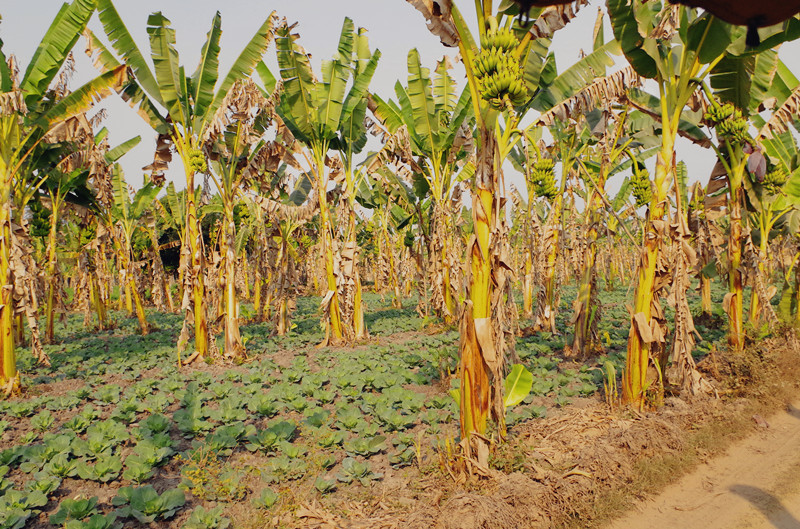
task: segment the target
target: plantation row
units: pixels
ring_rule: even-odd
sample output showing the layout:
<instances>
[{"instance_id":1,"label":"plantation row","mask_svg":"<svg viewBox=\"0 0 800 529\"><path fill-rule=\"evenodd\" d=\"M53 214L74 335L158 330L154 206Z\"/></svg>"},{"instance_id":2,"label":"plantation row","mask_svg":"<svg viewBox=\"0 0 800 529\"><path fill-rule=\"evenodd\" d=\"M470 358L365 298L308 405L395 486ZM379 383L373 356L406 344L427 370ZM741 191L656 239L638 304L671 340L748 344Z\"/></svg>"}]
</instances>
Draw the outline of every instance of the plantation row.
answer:
<instances>
[{"instance_id":1,"label":"plantation row","mask_svg":"<svg viewBox=\"0 0 800 529\"><path fill-rule=\"evenodd\" d=\"M749 28L735 26L699 9L664 2L608 0L596 23L590 51L566 69L556 65L551 38L589 4L586 0L544 8L523 2L476 1L477 32L474 36L456 3L411 1L444 45L458 50L460 64L446 57L431 69L422 66L417 49L408 52L408 76L390 96L369 91L381 54L371 48L364 30L345 17L335 54L315 73L293 25L271 13L223 76L219 70L221 15L214 16L196 70L181 66L174 29L160 11L148 18L149 61L110 0L75 0L64 5L24 70L0 47L0 306L0 386L8 397L24 390L20 371L87 379L90 387L3 404L9 417L30 418L26 436L4 454L0 474L44 472L23 491L0 481L6 527L20 527L65 478L132 482L110 500L119 515L147 522L179 512L183 495L142 485L159 465L178 464L176 457L224 456L238 448L270 454L273 475L303 477L339 465L338 481L367 483L380 475L365 460L385 450L390 465L406 465L419 455L419 440L403 433L414 426L431 435L458 417L458 452L468 470L487 468L493 444L506 438L507 425L543 414L531 396L551 394L561 401L604 385L607 400L641 410L660 407L666 393L713 394L715 388L696 368L696 358L713 347L724 314L728 348L741 352L748 334L762 337L781 322L800 323L800 160L797 145L800 82L780 59L777 47L800 36L798 16L747 18ZM110 146L97 100L121 96L154 131L156 150L146 186L131 190L123 170L123 158L142 138ZM419 321L458 330L457 355L358 348L376 336L420 329ZM689 183L690 166L679 160L678 139L705 147L718 161L707 181ZM89 499L53 519L77 527L112 527L116 520L95 513ZM73 52L81 39L99 74L72 90ZM609 352L599 370L556 371L550 353L582 360ZM312 362L299 355L288 366L256 354L312 344L322 347ZM143 343L117 337L113 309L135 317ZM78 336L101 336L112 358L70 350ZM164 183L169 165L184 168L185 191ZM541 358L517 344L521 335L544 341ZM506 161L523 177L525 190L505 185ZM623 300L600 304L601 291L630 286ZM178 371L151 379L138 373L173 363ZM143 359L134 350L160 337L159 349ZM248 368L218 373L211 364L248 362ZM56 424L53 413L74 410L57 431L38 438ZM451 395L414 393L442 381ZM29 345L36 365L18 361L16 351ZM319 332L306 304L318 295ZM690 310L690 287L698 285L700 310ZM131 379L124 389L107 384L114 373ZM321 477L314 485L323 493L336 484ZM279 71L271 72L264 59L275 52ZM606 38L601 19L608 14L614 35ZM304 458L311 446L321 449L319 461ZM725 293L714 302L711 287L725 284ZM402 310L413 299L418 321ZM450 346L456 334L429 339ZM271 332L285 339L274 343L259 338ZM375 138L379 151L366 153L368 138ZM96 14L104 34L88 29ZM340 445L347 459L324 453ZM565 288L576 293L566 305L560 297Z\"/></svg>"}]
</instances>

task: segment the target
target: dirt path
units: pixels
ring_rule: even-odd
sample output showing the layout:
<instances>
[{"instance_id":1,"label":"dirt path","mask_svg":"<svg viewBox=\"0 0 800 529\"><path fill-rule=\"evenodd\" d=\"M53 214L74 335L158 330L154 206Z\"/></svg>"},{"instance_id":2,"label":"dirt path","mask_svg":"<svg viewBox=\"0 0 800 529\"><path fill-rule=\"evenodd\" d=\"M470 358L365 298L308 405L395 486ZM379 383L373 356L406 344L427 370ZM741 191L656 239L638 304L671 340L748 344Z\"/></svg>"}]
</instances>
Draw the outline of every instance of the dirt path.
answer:
<instances>
[{"instance_id":1,"label":"dirt path","mask_svg":"<svg viewBox=\"0 0 800 529\"><path fill-rule=\"evenodd\" d=\"M616 521L607 529L648 529L658 527L674 529L800 529L800 403L795 403L786 410L769 418L756 433L733 445L725 455L704 464L653 499L642 503L637 510Z\"/></svg>"}]
</instances>

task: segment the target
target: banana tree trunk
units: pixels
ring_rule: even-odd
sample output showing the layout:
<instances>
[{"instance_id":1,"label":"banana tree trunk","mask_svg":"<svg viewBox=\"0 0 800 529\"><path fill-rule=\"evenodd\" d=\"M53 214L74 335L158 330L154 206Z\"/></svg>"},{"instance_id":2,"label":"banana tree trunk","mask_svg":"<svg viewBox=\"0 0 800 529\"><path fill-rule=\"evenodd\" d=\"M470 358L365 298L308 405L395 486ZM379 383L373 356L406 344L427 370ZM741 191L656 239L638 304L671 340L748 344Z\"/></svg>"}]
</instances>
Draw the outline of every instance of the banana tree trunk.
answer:
<instances>
[{"instance_id":1,"label":"banana tree trunk","mask_svg":"<svg viewBox=\"0 0 800 529\"><path fill-rule=\"evenodd\" d=\"M154 276L153 297L155 301L163 297L160 302L156 303L157 308L160 310L168 309L170 313L175 312L175 306L167 280L160 254L157 235L154 224L148 228L151 244L153 249L152 268ZM155 290L160 289L160 295L156 295ZM163 300L167 303L166 307L163 306Z\"/></svg>"},{"instance_id":2,"label":"banana tree trunk","mask_svg":"<svg viewBox=\"0 0 800 529\"><path fill-rule=\"evenodd\" d=\"M323 324L326 328L326 343L330 340L341 341L344 337L339 296L337 288L333 237L329 206L327 200L327 179L325 175L324 158L317 158L316 163L317 177L316 182L317 192L319 196L321 241L322 256L325 266L325 274L327 290L323 299Z\"/></svg>"},{"instance_id":3,"label":"banana tree trunk","mask_svg":"<svg viewBox=\"0 0 800 529\"><path fill-rule=\"evenodd\" d=\"M345 276L344 281L353 283L352 318L353 340L362 340L368 336L364 319L363 294L358 264L359 256L359 250L356 238L356 215L354 207L354 198L350 198L348 205L348 234L346 247L348 250L349 264L345 264L343 259L342 272ZM352 197L356 196L351 174L347 179L348 195ZM395 293L399 294L399 287L395 279ZM350 251L353 252L350 258Z\"/></svg>"},{"instance_id":4,"label":"banana tree trunk","mask_svg":"<svg viewBox=\"0 0 800 529\"><path fill-rule=\"evenodd\" d=\"M52 344L54 340L55 295L56 285L56 275L57 259L56 244L57 240L58 204L58 200L51 196L52 211L50 218L50 227L48 239L47 270L48 278L48 286L46 310L47 316L45 335L45 343Z\"/></svg>"},{"instance_id":5,"label":"banana tree trunk","mask_svg":"<svg viewBox=\"0 0 800 529\"><path fill-rule=\"evenodd\" d=\"M744 344L743 319L743 279L741 266L742 262L742 219L743 187L731 184L730 219L730 227L728 244L729 260L729 291L726 302L729 324L728 344L735 351L741 351Z\"/></svg>"},{"instance_id":6,"label":"banana tree trunk","mask_svg":"<svg viewBox=\"0 0 800 529\"><path fill-rule=\"evenodd\" d=\"M533 266L531 252L529 247L524 250L524 265L523 288L523 318L530 319L533 317L533 299L534 295L533 284Z\"/></svg>"},{"instance_id":7,"label":"banana tree trunk","mask_svg":"<svg viewBox=\"0 0 800 529\"><path fill-rule=\"evenodd\" d=\"M397 264L395 258L394 245L387 229L384 233L385 237L385 246L388 257L389 280L393 290L391 306L394 308L402 308L400 285L397 273Z\"/></svg>"},{"instance_id":8,"label":"banana tree trunk","mask_svg":"<svg viewBox=\"0 0 800 529\"><path fill-rule=\"evenodd\" d=\"M582 265L581 280L578 289L578 296L575 302L575 313L574 317L575 325L574 338L571 353L574 356L587 354L587 348L591 348L596 339L597 329L596 307L594 303L596 299L596 268L598 226L601 221L598 211L601 204L601 199L595 189L588 204L587 218L588 224L585 237L586 248ZM598 185L599 190L604 188L604 179Z\"/></svg>"},{"instance_id":9,"label":"banana tree trunk","mask_svg":"<svg viewBox=\"0 0 800 529\"><path fill-rule=\"evenodd\" d=\"M704 317L711 317L712 311L711 288L711 280L703 274L701 272L700 277L701 310Z\"/></svg>"},{"instance_id":10,"label":"banana tree trunk","mask_svg":"<svg viewBox=\"0 0 800 529\"><path fill-rule=\"evenodd\" d=\"M194 174L187 170L187 193L185 235L184 240L189 246L190 254L187 272L191 278L195 339L195 350L201 358L205 359L209 353L209 334L206 308L204 279L205 269L205 259L202 232L197 214L194 193Z\"/></svg>"},{"instance_id":11,"label":"banana tree trunk","mask_svg":"<svg viewBox=\"0 0 800 529\"><path fill-rule=\"evenodd\" d=\"M561 216L563 208L563 197L560 193L553 201L551 213L543 232L543 243L546 254L544 265L544 279L543 290L539 297L539 304L537 318L540 329L545 332L556 333L556 327L555 319L557 308L557 270L560 241Z\"/></svg>"},{"instance_id":12,"label":"banana tree trunk","mask_svg":"<svg viewBox=\"0 0 800 529\"><path fill-rule=\"evenodd\" d=\"M230 358L242 358L246 356L240 333L238 311L239 311L236 288L236 264L235 243L236 237L233 204L229 202L225 208L224 244L225 248L224 267L225 303L224 319L225 323L225 355Z\"/></svg>"},{"instance_id":13,"label":"banana tree trunk","mask_svg":"<svg viewBox=\"0 0 800 529\"><path fill-rule=\"evenodd\" d=\"M0 279L3 283L0 292L0 392L9 394L19 388L19 378L16 367L16 359L14 347L13 324L13 313L14 309L12 276L10 258L11 260L11 175L6 173L2 175L0 191L0 244Z\"/></svg>"},{"instance_id":14,"label":"banana tree trunk","mask_svg":"<svg viewBox=\"0 0 800 529\"><path fill-rule=\"evenodd\" d=\"M495 208L499 203L497 192L497 172L499 168L495 166L497 145L494 131L481 127L472 211L474 226L474 234L468 246L470 273L469 296L461 322L460 357L460 417L461 437L467 444L468 454L476 449L479 462L488 459L488 452L478 436L485 435L490 413L499 424L501 435L505 434L504 415L498 393L493 390L492 384L498 382L502 364L498 354L492 322L491 300L492 296L492 258L490 250L497 212Z\"/></svg>"},{"instance_id":15,"label":"banana tree trunk","mask_svg":"<svg viewBox=\"0 0 800 529\"><path fill-rule=\"evenodd\" d=\"M662 145L656 161L655 188L645 223L644 241L637 272L638 279L635 295L633 316L628 340L626 366L622 381L623 398L626 403L640 410L644 409L646 392L648 386L647 371L651 357L651 346L653 342L653 327L659 324L652 319L652 308L654 297L656 267L662 243L664 224L662 220L665 213L666 198L671 180L674 148L674 137L665 132L662 136Z\"/></svg>"},{"instance_id":16,"label":"banana tree trunk","mask_svg":"<svg viewBox=\"0 0 800 529\"><path fill-rule=\"evenodd\" d=\"M126 291L130 293L135 309L135 313L139 323L141 335L146 335L150 332L144 309L135 280L135 275L132 268L131 247L130 239L126 238L126 245L121 256L123 260L123 265L127 271L126 278Z\"/></svg>"}]
</instances>

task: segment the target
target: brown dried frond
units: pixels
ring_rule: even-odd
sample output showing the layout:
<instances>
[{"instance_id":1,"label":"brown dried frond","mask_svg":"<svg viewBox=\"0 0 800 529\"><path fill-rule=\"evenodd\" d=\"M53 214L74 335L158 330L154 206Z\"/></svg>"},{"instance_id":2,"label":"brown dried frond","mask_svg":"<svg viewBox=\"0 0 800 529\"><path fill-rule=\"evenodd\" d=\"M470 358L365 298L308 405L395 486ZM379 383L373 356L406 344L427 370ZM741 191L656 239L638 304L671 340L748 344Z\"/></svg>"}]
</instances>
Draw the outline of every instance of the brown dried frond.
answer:
<instances>
[{"instance_id":1,"label":"brown dried frond","mask_svg":"<svg viewBox=\"0 0 800 529\"><path fill-rule=\"evenodd\" d=\"M0 116L5 116L17 113L24 114L28 112L21 91L15 89L9 92L3 93L0 94Z\"/></svg>"},{"instance_id":2,"label":"brown dried frond","mask_svg":"<svg viewBox=\"0 0 800 529\"><path fill-rule=\"evenodd\" d=\"M628 67L596 80L577 94L557 105L540 116L538 122L546 126L551 126L557 121L565 121L574 116L582 115L592 110L601 102L617 101L625 98L628 88L634 86L640 86L643 80L632 67Z\"/></svg>"},{"instance_id":3,"label":"brown dried frond","mask_svg":"<svg viewBox=\"0 0 800 529\"><path fill-rule=\"evenodd\" d=\"M462 124L460 128L459 128L453 141L448 159L448 163L454 163L460 151L463 150L469 153L473 153L474 143L474 139L471 128L466 124Z\"/></svg>"},{"instance_id":4,"label":"brown dried frond","mask_svg":"<svg viewBox=\"0 0 800 529\"><path fill-rule=\"evenodd\" d=\"M411 147L410 137L407 126L403 125L393 134L386 139L385 144L377 154L367 168L370 173L377 171L380 166L394 164L402 164L410 166L413 171L422 173L422 170L413 158L413 153Z\"/></svg>"},{"instance_id":5,"label":"brown dried frond","mask_svg":"<svg viewBox=\"0 0 800 529\"><path fill-rule=\"evenodd\" d=\"M560 5L551 6L543 10L530 29L530 33L536 38L549 38L557 31L563 28L573 19L577 16L579 10L589 4L589 0L578 0L573 3Z\"/></svg>"},{"instance_id":6,"label":"brown dried frond","mask_svg":"<svg viewBox=\"0 0 800 529\"><path fill-rule=\"evenodd\" d=\"M771 138L776 134L780 134L787 131L789 125L795 121L800 113L800 86L798 86L788 98L774 114L759 132L757 140L767 139Z\"/></svg>"},{"instance_id":7,"label":"brown dried frond","mask_svg":"<svg viewBox=\"0 0 800 529\"><path fill-rule=\"evenodd\" d=\"M94 136L93 128L91 124L84 113L80 113L63 121L50 128L43 140L50 143L89 141L90 138L93 142Z\"/></svg>"},{"instance_id":8,"label":"brown dried frond","mask_svg":"<svg viewBox=\"0 0 800 529\"><path fill-rule=\"evenodd\" d=\"M204 143L223 134L230 124L239 121L251 122L259 115L273 116L275 105L280 95L283 85L282 81L277 84L276 88L269 97L265 97L259 87L250 78L236 82L228 92L219 108L212 118L201 139Z\"/></svg>"},{"instance_id":9,"label":"brown dried frond","mask_svg":"<svg viewBox=\"0 0 800 529\"><path fill-rule=\"evenodd\" d=\"M302 206L296 206L276 201L260 195L253 196L253 202L257 205L265 212L269 219L288 220L297 222L309 220L316 214L319 204L319 198L315 193Z\"/></svg>"},{"instance_id":10,"label":"brown dried frond","mask_svg":"<svg viewBox=\"0 0 800 529\"><path fill-rule=\"evenodd\" d=\"M93 127L97 127L101 125L103 121L107 119L108 114L106 109L102 107L93 117L89 118L89 122Z\"/></svg>"},{"instance_id":11,"label":"brown dried frond","mask_svg":"<svg viewBox=\"0 0 800 529\"><path fill-rule=\"evenodd\" d=\"M679 6L667 3L663 8L661 14L661 19L657 25L653 30L650 36L655 39L664 40L671 40L680 24L679 15Z\"/></svg>"},{"instance_id":12,"label":"brown dried frond","mask_svg":"<svg viewBox=\"0 0 800 529\"><path fill-rule=\"evenodd\" d=\"M165 181L164 172L167 168L173 157L172 152L172 137L168 134L160 134L157 139L154 155L154 161L150 164L142 168L143 171L149 171L151 180L156 185L161 185Z\"/></svg>"},{"instance_id":13,"label":"brown dried frond","mask_svg":"<svg viewBox=\"0 0 800 529\"><path fill-rule=\"evenodd\" d=\"M73 52L70 51L65 60L62 68L58 76L54 89L54 94L56 100L61 99L69 94L69 83L75 72L75 60Z\"/></svg>"},{"instance_id":14,"label":"brown dried frond","mask_svg":"<svg viewBox=\"0 0 800 529\"><path fill-rule=\"evenodd\" d=\"M455 24L451 14L451 0L406 0L422 13L427 22L427 27L429 31L440 38L442 44L448 47L457 47L460 40Z\"/></svg>"}]
</instances>

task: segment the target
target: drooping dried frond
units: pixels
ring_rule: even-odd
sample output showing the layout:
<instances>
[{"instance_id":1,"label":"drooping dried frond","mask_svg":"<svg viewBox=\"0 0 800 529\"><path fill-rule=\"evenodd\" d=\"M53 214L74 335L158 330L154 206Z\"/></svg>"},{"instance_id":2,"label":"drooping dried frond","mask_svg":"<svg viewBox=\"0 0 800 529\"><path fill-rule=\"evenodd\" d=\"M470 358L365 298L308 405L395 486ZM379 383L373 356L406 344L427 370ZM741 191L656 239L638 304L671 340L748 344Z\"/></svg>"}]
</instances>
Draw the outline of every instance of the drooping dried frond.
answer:
<instances>
[{"instance_id":1,"label":"drooping dried frond","mask_svg":"<svg viewBox=\"0 0 800 529\"><path fill-rule=\"evenodd\" d=\"M13 90L5 93L0 93L0 116L10 115L16 113L24 114L28 112L21 91L17 90Z\"/></svg>"},{"instance_id":2,"label":"drooping dried frond","mask_svg":"<svg viewBox=\"0 0 800 529\"><path fill-rule=\"evenodd\" d=\"M165 180L164 172L172 160L172 140L170 134L160 134L157 139L154 155L154 159L152 163L142 168L143 171L149 171L151 180L156 185L161 185Z\"/></svg>"},{"instance_id":3,"label":"drooping dried frond","mask_svg":"<svg viewBox=\"0 0 800 529\"><path fill-rule=\"evenodd\" d=\"M319 208L319 197L314 195L301 206L297 206L276 201L260 195L254 195L253 200L270 219L285 220L290 220L296 222L306 221L310 219L315 215Z\"/></svg>"},{"instance_id":4,"label":"drooping dried frond","mask_svg":"<svg viewBox=\"0 0 800 529\"><path fill-rule=\"evenodd\" d=\"M73 142L78 142L85 141L89 139L93 141L94 137L93 129L85 114L81 113L59 123L51 128L44 137L44 141L50 143Z\"/></svg>"},{"instance_id":5,"label":"drooping dried frond","mask_svg":"<svg viewBox=\"0 0 800 529\"><path fill-rule=\"evenodd\" d=\"M260 115L269 118L273 117L275 107L283 87L283 82L279 80L274 91L269 97L265 97L260 88L249 78L235 83L226 95L221 105L212 118L201 139L205 143L223 134L230 124L237 121L251 121Z\"/></svg>"},{"instance_id":6,"label":"drooping dried frond","mask_svg":"<svg viewBox=\"0 0 800 529\"><path fill-rule=\"evenodd\" d=\"M32 354L40 365L50 366L49 358L43 349L40 337L37 318L39 306L38 299L43 296L42 283L36 277L37 264L33 256L33 248L29 237L23 227L12 223L10 227L11 234L9 264L11 278L10 285L12 289L14 311L17 315L26 317L30 332Z\"/></svg>"},{"instance_id":7,"label":"drooping dried frond","mask_svg":"<svg viewBox=\"0 0 800 529\"><path fill-rule=\"evenodd\" d=\"M557 105L540 116L537 122L546 126L551 126L557 121L566 121L574 116L582 115L594 109L599 103L616 101L624 98L629 87L641 85L643 78L639 76L632 66L628 67L596 80L577 94Z\"/></svg>"},{"instance_id":8,"label":"drooping dried frond","mask_svg":"<svg viewBox=\"0 0 800 529\"><path fill-rule=\"evenodd\" d=\"M69 52L65 60L62 68L59 74L53 90L55 99L59 100L66 96L69 92L69 84L75 72L75 60L73 52Z\"/></svg>"},{"instance_id":9,"label":"drooping dried frond","mask_svg":"<svg viewBox=\"0 0 800 529\"><path fill-rule=\"evenodd\" d=\"M780 134L787 131L789 125L798 119L798 115L800 115L800 86L798 86L789 97L773 115L767 123L762 128L759 132L757 140L772 138L776 134Z\"/></svg>"},{"instance_id":10,"label":"drooping dried frond","mask_svg":"<svg viewBox=\"0 0 800 529\"><path fill-rule=\"evenodd\" d=\"M573 3L560 5L551 6L545 9L535 21L530 29L530 33L536 38L549 38L557 31L566 26L570 21L576 17L580 9L588 5L590 0L578 0Z\"/></svg>"},{"instance_id":11,"label":"drooping dried frond","mask_svg":"<svg viewBox=\"0 0 800 529\"><path fill-rule=\"evenodd\" d=\"M422 171L413 157L409 132L407 126L403 125L393 134L385 139L384 145L367 167L367 171L370 173L377 171L380 166L392 164L402 164L407 165L415 172L421 173Z\"/></svg>"},{"instance_id":12,"label":"drooping dried frond","mask_svg":"<svg viewBox=\"0 0 800 529\"><path fill-rule=\"evenodd\" d=\"M472 153L474 148L474 139L471 128L466 124L462 124L456 133L450 152L448 159L448 163L454 163L456 160L459 153L463 150L469 153Z\"/></svg>"},{"instance_id":13,"label":"drooping dried frond","mask_svg":"<svg viewBox=\"0 0 800 529\"><path fill-rule=\"evenodd\" d=\"M98 127L107 119L108 115L107 109L101 108L96 114L89 119L89 123L94 127Z\"/></svg>"},{"instance_id":14,"label":"drooping dried frond","mask_svg":"<svg viewBox=\"0 0 800 529\"><path fill-rule=\"evenodd\" d=\"M457 47L460 40L451 13L451 0L406 0L411 4L419 11L421 12L427 21L427 26L429 31L440 38L442 44L448 47Z\"/></svg>"},{"instance_id":15,"label":"drooping dried frond","mask_svg":"<svg viewBox=\"0 0 800 529\"><path fill-rule=\"evenodd\" d=\"M679 6L668 3L662 8L660 21L652 31L650 37L656 39L668 41L672 38L680 24L679 15Z\"/></svg>"}]
</instances>

